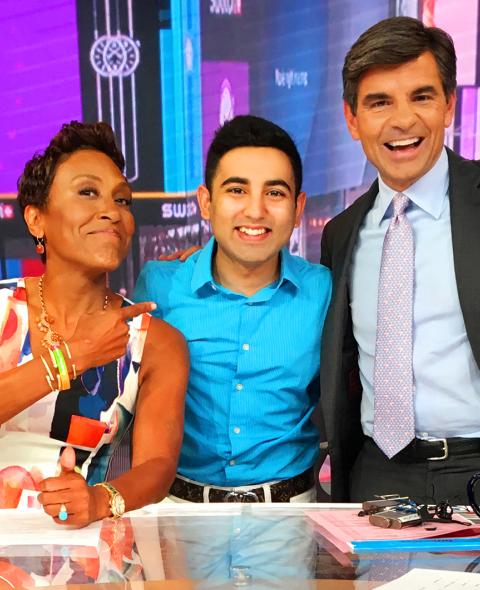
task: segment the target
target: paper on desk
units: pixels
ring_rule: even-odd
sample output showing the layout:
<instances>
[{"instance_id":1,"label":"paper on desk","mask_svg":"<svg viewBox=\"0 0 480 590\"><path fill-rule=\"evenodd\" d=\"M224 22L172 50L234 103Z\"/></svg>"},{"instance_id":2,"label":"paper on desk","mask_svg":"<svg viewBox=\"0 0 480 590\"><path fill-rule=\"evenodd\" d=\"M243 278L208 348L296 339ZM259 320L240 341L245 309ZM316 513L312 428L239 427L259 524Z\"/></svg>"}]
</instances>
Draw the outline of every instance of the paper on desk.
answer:
<instances>
[{"instance_id":1,"label":"paper on desk","mask_svg":"<svg viewBox=\"0 0 480 590\"><path fill-rule=\"evenodd\" d=\"M352 552L352 541L384 541L433 538L440 537L448 537L452 535L471 536L480 533L479 527L444 523L435 523L436 531L430 531L420 526L397 529L386 529L369 524L368 516L358 517L358 510L331 509L333 510L307 511L307 516L316 523L324 537L342 551L346 553ZM461 520L467 520L456 514L455 518Z\"/></svg>"},{"instance_id":2,"label":"paper on desk","mask_svg":"<svg viewBox=\"0 0 480 590\"><path fill-rule=\"evenodd\" d=\"M16 545L67 545L98 547L102 522L93 523L87 527L79 529L74 529L70 527L56 524L43 510L31 509L22 510L18 509L0 509L0 547Z\"/></svg>"},{"instance_id":3,"label":"paper on desk","mask_svg":"<svg viewBox=\"0 0 480 590\"><path fill-rule=\"evenodd\" d=\"M418 569L412 569L406 574L395 580L384 585L378 586L376 590L405 590L405 588L412 590L469 590L480 589L480 576L476 573L457 572L440 570Z\"/></svg>"}]
</instances>

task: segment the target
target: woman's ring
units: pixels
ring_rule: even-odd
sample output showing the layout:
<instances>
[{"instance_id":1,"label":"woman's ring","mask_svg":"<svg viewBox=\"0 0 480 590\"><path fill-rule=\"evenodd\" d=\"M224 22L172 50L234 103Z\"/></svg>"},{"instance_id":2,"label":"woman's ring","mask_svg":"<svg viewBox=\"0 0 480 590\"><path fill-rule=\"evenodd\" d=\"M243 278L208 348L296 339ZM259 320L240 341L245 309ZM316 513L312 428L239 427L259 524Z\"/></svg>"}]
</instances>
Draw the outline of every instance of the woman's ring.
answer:
<instances>
[{"instance_id":1,"label":"woman's ring","mask_svg":"<svg viewBox=\"0 0 480 590\"><path fill-rule=\"evenodd\" d=\"M61 504L60 509L58 515L59 520L64 521L66 521L68 518L68 513L65 504Z\"/></svg>"}]
</instances>

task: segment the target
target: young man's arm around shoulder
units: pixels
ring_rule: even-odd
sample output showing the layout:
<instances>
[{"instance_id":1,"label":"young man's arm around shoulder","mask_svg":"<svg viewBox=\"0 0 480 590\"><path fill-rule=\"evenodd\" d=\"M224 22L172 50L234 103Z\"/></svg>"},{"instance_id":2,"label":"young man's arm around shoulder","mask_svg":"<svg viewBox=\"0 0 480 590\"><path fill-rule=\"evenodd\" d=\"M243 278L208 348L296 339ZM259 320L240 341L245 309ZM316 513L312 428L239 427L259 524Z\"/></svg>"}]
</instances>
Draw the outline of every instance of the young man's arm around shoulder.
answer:
<instances>
[{"instance_id":1,"label":"young man's arm around shoulder","mask_svg":"<svg viewBox=\"0 0 480 590\"><path fill-rule=\"evenodd\" d=\"M157 305L156 310L152 312L152 315L159 318L163 318L165 307L165 303L168 298L168 294L172 284L173 277L176 271L182 263L177 261L163 262L165 261L148 261L143 267L138 277L133 294L133 299L135 302L140 301L154 301Z\"/></svg>"}]
</instances>

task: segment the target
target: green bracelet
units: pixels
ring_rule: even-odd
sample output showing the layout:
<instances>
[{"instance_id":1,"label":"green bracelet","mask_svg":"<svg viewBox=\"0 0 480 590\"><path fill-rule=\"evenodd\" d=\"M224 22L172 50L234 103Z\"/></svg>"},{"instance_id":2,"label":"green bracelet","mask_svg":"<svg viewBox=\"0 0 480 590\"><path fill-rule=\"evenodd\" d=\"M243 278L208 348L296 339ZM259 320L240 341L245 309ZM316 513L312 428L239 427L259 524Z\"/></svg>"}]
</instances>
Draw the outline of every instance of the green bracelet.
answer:
<instances>
[{"instance_id":1,"label":"green bracelet","mask_svg":"<svg viewBox=\"0 0 480 590\"><path fill-rule=\"evenodd\" d=\"M70 381L68 372L68 368L62 350L58 347L54 349L50 349L50 354L53 363L58 372L57 377L59 388L62 391L70 388Z\"/></svg>"}]
</instances>

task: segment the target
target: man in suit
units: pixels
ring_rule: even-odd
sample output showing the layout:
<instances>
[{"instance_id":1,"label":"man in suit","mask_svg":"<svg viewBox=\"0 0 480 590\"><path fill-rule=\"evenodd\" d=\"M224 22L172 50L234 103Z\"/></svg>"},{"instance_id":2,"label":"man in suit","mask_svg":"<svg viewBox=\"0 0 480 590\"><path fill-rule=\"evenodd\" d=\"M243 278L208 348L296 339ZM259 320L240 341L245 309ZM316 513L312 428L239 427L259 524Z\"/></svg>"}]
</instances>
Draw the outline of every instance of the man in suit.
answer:
<instances>
[{"instance_id":1,"label":"man in suit","mask_svg":"<svg viewBox=\"0 0 480 590\"><path fill-rule=\"evenodd\" d=\"M345 118L353 139L360 140L368 160L378 169L378 178L367 192L324 227L321 262L333 270L333 300L325 325L322 349L322 407L332 464L332 499L362 501L377 494L396 493L409 495L416 501L466 503L466 483L480 465L480 276L476 268L480 253L480 167L444 147L444 135L453 118L456 98L456 57L452 40L443 30L425 27L420 21L407 17L392 17L376 24L360 36L346 56L343 72Z\"/></svg>"}]
</instances>

